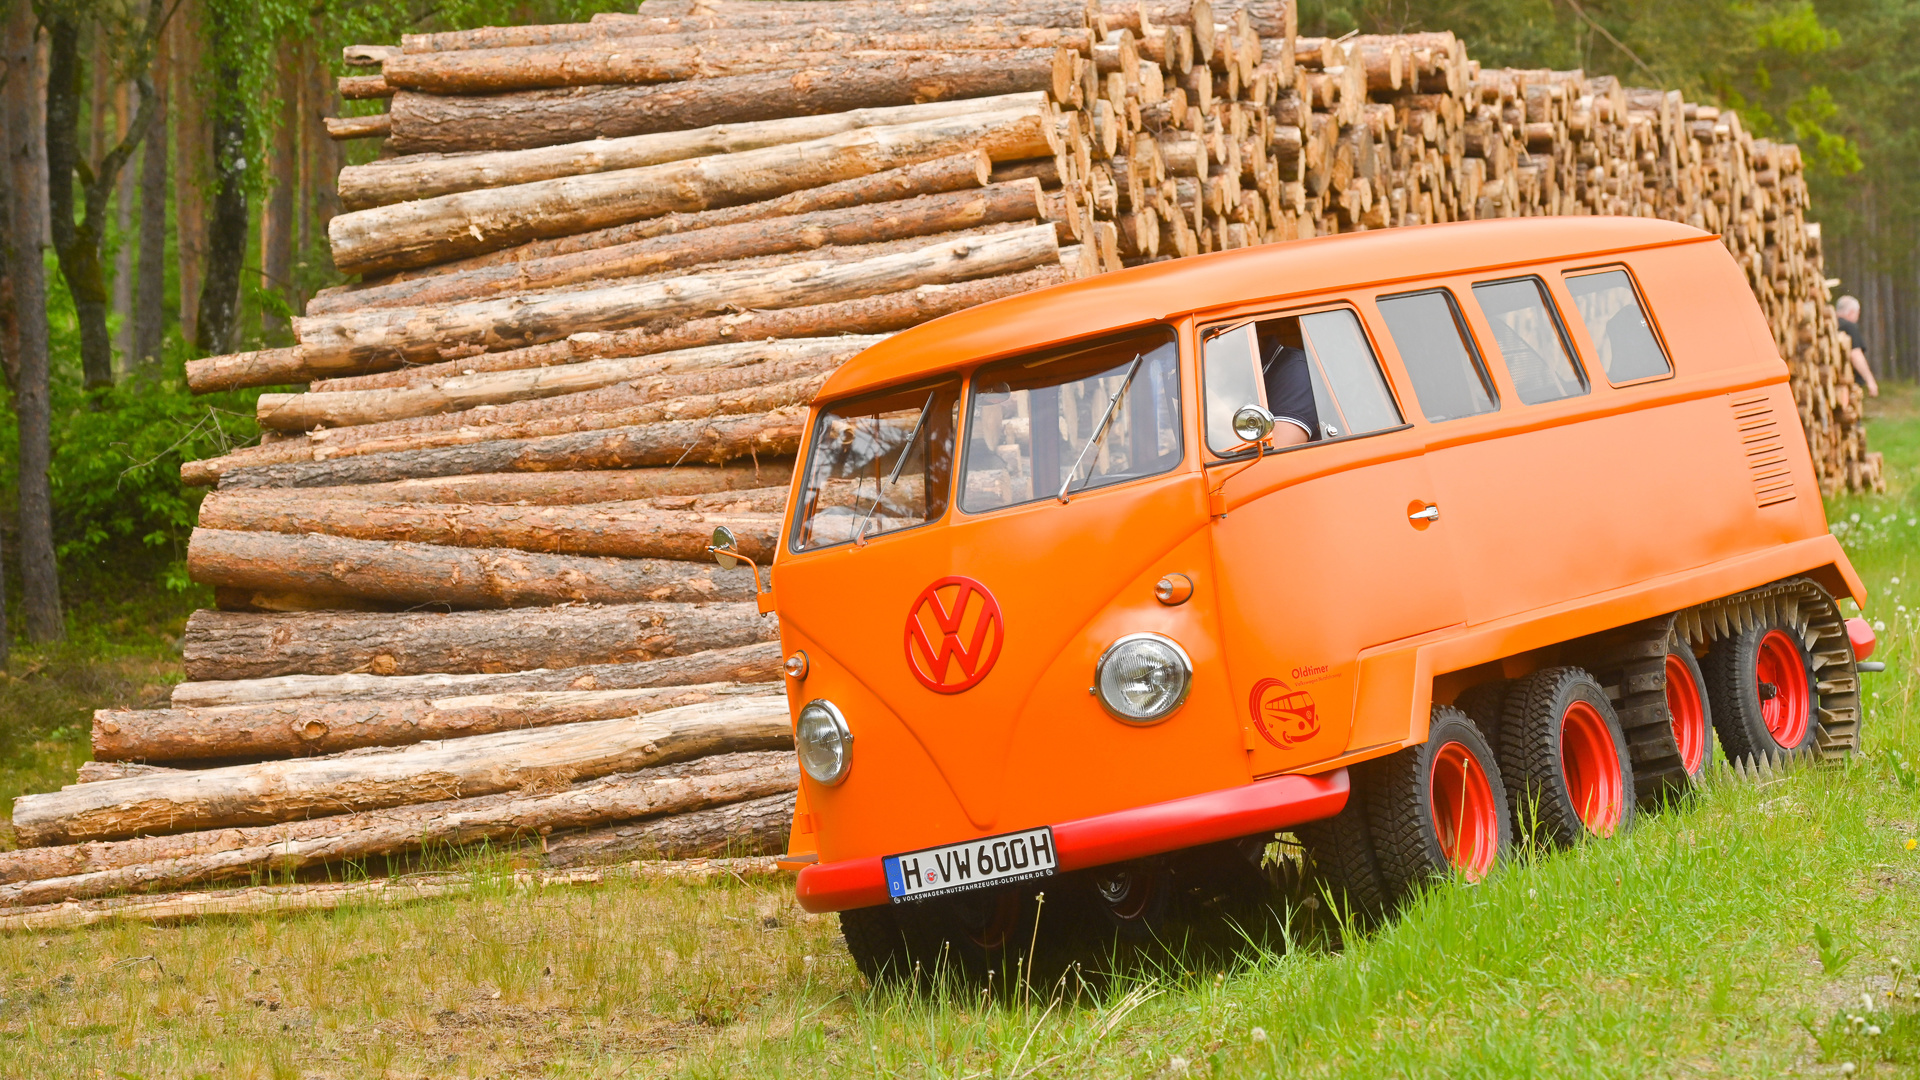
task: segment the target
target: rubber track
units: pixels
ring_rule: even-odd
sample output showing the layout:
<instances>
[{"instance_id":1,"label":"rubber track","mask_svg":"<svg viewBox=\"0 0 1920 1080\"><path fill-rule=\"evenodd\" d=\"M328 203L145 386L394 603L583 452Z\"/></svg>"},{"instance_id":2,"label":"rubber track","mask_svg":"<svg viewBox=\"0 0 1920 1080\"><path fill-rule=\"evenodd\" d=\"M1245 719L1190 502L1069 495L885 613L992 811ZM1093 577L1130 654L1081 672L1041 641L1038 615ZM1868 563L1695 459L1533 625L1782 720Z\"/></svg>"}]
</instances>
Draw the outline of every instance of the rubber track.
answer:
<instances>
[{"instance_id":1,"label":"rubber track","mask_svg":"<svg viewBox=\"0 0 1920 1080\"><path fill-rule=\"evenodd\" d=\"M1602 685L1613 704L1628 745L1638 804L1644 807L1655 805L1687 790L1689 780L1672 725L1666 694L1665 655L1676 617L1666 616L1630 625L1588 640L1577 651L1579 662Z\"/></svg>"},{"instance_id":2,"label":"rubber track","mask_svg":"<svg viewBox=\"0 0 1920 1080\"><path fill-rule=\"evenodd\" d=\"M1862 715L1859 677L1845 627L1845 619L1831 595L1818 583L1806 578L1794 578L1686 610L1675 617L1676 626L1691 644L1705 644L1776 617L1802 629L1803 642L1812 661L1819 698L1815 719L1817 729L1813 747L1822 762L1837 763L1858 750Z\"/></svg>"}]
</instances>

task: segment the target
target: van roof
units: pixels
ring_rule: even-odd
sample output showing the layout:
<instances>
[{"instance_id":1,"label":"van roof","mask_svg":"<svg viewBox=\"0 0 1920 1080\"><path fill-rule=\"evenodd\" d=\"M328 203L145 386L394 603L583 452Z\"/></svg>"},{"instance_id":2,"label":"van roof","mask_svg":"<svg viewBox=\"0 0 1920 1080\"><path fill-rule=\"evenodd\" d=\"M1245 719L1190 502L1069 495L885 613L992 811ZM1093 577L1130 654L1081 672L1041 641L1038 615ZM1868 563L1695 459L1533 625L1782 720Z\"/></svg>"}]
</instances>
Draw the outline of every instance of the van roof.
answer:
<instances>
[{"instance_id":1,"label":"van roof","mask_svg":"<svg viewBox=\"0 0 1920 1080\"><path fill-rule=\"evenodd\" d=\"M838 369L820 390L820 399L909 381L985 359L1211 309L1346 286L1357 287L1479 271L1496 272L1545 261L1603 255L1635 249L1716 240L1713 234L1663 219L1612 216L1507 219L1417 226L1328 236L1170 260L1083 279L982 304L908 329L870 348Z\"/></svg>"}]
</instances>

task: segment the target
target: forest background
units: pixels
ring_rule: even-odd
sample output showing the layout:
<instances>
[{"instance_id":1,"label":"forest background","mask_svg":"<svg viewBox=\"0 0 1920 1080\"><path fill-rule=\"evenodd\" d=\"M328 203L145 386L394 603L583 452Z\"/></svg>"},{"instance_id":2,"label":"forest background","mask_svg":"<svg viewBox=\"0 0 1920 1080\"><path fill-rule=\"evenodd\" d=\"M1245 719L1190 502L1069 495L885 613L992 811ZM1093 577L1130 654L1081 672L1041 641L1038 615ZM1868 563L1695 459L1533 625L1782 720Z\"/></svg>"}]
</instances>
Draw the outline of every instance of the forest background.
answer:
<instances>
[{"instance_id":1,"label":"forest background","mask_svg":"<svg viewBox=\"0 0 1920 1080\"><path fill-rule=\"evenodd\" d=\"M402 33L584 19L601 10L631 10L634 0L0 0L0 574L0 798L54 775L83 753L86 711L112 703L135 704L169 679L184 615L212 598L185 578L184 553L201 493L179 484L179 464L255 440L253 391L191 397L182 370L190 357L292 343L288 321L318 289L342 280L327 256L326 223L340 208L332 183L340 166L373 157L374 142L331 142L321 118L377 111L382 102L342 102L333 88L345 44L396 42ZM1586 70L1736 108L1754 134L1795 141L1806 155L1831 275L1865 302L1869 353L1884 378L1920 375L1920 143L1920 0L1301 0L1300 32L1311 35L1453 30L1483 65Z\"/></svg>"}]
</instances>

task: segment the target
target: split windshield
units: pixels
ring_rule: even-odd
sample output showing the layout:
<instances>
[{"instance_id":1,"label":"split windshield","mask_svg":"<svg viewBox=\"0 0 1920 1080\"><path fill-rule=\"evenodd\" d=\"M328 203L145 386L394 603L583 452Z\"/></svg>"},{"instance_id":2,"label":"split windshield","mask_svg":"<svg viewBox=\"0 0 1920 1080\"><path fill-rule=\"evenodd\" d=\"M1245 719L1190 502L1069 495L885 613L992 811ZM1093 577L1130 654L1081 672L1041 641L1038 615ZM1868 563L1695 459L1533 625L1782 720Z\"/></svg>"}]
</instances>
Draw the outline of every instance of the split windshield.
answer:
<instances>
[{"instance_id":1,"label":"split windshield","mask_svg":"<svg viewBox=\"0 0 1920 1080\"><path fill-rule=\"evenodd\" d=\"M1068 497L1087 489L1165 472L1182 459L1178 349L1171 329L1162 327L1114 340L1017 358L981 368L972 379L965 467L960 496L961 510L977 513L1047 498Z\"/></svg>"},{"instance_id":2,"label":"split windshield","mask_svg":"<svg viewBox=\"0 0 1920 1080\"><path fill-rule=\"evenodd\" d=\"M811 443L812 447L793 532L793 551L806 551L870 538L936 521L945 511L951 481L958 415L959 381L955 379L834 405L819 414Z\"/></svg>"}]
</instances>

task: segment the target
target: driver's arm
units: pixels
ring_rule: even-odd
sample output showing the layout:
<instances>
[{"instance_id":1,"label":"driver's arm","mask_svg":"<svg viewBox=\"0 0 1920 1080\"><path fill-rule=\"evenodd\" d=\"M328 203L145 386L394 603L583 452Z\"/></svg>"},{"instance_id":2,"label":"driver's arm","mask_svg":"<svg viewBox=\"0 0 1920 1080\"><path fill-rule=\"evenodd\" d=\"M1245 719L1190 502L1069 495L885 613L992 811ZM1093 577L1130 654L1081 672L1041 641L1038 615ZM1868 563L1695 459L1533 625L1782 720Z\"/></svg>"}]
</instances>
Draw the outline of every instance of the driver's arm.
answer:
<instances>
[{"instance_id":1,"label":"driver's arm","mask_svg":"<svg viewBox=\"0 0 1920 1080\"><path fill-rule=\"evenodd\" d=\"M1301 349L1280 345L1269 354L1263 372L1269 410L1276 420L1272 441L1277 447L1300 445L1315 440L1319 423L1306 354Z\"/></svg>"}]
</instances>

